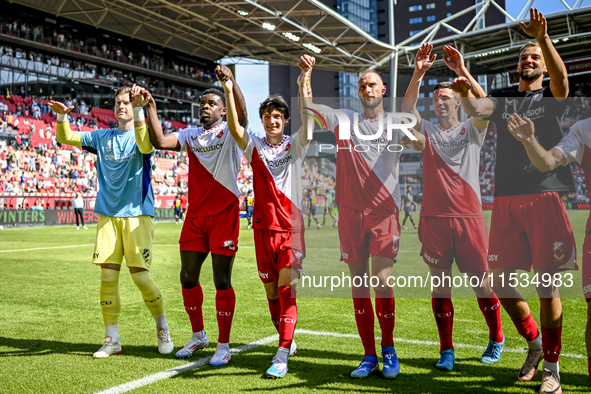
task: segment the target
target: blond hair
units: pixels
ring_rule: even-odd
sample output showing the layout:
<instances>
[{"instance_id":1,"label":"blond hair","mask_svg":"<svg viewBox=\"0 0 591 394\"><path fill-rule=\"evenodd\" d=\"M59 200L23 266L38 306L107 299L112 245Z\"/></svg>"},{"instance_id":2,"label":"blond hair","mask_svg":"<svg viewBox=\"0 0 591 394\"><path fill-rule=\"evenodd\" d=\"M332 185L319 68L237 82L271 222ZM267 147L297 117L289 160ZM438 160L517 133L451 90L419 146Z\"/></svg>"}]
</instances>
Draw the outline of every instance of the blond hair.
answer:
<instances>
[{"instance_id":1,"label":"blond hair","mask_svg":"<svg viewBox=\"0 0 591 394\"><path fill-rule=\"evenodd\" d=\"M521 53L526 49L530 47L539 47L539 44L536 42L528 41L520 48L519 52L519 56L521 56Z\"/></svg>"}]
</instances>

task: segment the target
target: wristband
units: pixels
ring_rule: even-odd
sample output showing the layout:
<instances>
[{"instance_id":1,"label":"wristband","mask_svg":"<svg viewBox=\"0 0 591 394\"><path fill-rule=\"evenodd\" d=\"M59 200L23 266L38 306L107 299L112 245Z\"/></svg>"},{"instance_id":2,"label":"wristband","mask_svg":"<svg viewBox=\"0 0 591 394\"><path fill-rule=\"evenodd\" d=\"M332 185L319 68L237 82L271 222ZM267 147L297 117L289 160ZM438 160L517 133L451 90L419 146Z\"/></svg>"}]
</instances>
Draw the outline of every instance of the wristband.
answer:
<instances>
[{"instance_id":1,"label":"wristband","mask_svg":"<svg viewBox=\"0 0 591 394\"><path fill-rule=\"evenodd\" d=\"M144 112L142 107L135 107L134 109L133 107L134 115L134 122L140 122L145 120Z\"/></svg>"},{"instance_id":2,"label":"wristband","mask_svg":"<svg viewBox=\"0 0 591 394\"><path fill-rule=\"evenodd\" d=\"M67 115L65 114L57 114L57 122L60 122L61 123L65 121L66 119L67 121Z\"/></svg>"}]
</instances>

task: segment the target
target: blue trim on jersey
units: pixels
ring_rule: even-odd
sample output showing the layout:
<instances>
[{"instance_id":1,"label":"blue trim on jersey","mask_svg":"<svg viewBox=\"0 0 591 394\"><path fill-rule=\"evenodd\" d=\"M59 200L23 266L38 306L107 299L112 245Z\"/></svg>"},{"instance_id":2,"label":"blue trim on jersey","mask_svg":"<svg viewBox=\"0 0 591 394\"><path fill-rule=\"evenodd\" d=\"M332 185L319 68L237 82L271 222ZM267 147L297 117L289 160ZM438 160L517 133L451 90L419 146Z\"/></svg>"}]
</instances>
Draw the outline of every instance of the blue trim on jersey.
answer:
<instances>
[{"instance_id":1,"label":"blue trim on jersey","mask_svg":"<svg viewBox=\"0 0 591 394\"><path fill-rule=\"evenodd\" d=\"M143 174L142 181L142 203L145 202L151 188L151 171L152 167L150 158L151 160L152 153L148 154L143 154L143 167L142 176Z\"/></svg>"}]
</instances>

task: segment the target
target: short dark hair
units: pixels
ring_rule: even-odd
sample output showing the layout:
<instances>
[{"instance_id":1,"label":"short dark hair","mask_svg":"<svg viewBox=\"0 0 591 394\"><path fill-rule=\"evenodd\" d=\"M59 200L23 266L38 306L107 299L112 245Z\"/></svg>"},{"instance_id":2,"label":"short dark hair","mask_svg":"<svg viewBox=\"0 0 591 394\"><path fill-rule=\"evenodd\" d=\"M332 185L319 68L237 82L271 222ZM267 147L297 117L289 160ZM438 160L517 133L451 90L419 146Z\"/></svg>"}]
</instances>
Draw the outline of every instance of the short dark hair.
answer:
<instances>
[{"instance_id":1,"label":"short dark hair","mask_svg":"<svg viewBox=\"0 0 591 394\"><path fill-rule=\"evenodd\" d=\"M451 87L452 83L447 81L443 82L440 82L435 85L433 89L433 93L434 92L439 89L451 89ZM456 92L452 90L453 97L454 96L459 96L459 93Z\"/></svg>"},{"instance_id":2,"label":"short dark hair","mask_svg":"<svg viewBox=\"0 0 591 394\"><path fill-rule=\"evenodd\" d=\"M290 117L290 110L288 104L282 96L278 94L273 94L268 97L259 107L259 117L262 119L265 112L271 113L275 110L278 110L283 116L287 121Z\"/></svg>"},{"instance_id":3,"label":"short dark hair","mask_svg":"<svg viewBox=\"0 0 591 394\"><path fill-rule=\"evenodd\" d=\"M205 95L210 94L212 94L218 96L225 106L226 106L225 94L221 91L219 89L213 88L209 88L204 91L200 97L200 101Z\"/></svg>"}]
</instances>

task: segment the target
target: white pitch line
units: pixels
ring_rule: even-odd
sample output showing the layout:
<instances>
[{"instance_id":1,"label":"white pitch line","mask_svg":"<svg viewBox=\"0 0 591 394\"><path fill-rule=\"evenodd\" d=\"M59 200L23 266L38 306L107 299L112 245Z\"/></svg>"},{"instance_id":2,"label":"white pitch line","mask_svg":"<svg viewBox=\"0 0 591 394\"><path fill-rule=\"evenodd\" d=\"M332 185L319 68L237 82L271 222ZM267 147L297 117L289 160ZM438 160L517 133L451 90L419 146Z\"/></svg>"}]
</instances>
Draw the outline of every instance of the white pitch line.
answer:
<instances>
[{"instance_id":1,"label":"white pitch line","mask_svg":"<svg viewBox=\"0 0 591 394\"><path fill-rule=\"evenodd\" d=\"M343 338L353 338L360 339L359 335L349 334L340 334L331 332L315 331L301 329L297 329L295 333L302 334L325 336L329 336ZM399 338L394 338L394 342L421 345L436 346L440 346L440 343L435 341L426 341L409 339ZM459 344L454 343L454 347L472 349L479 350L483 350L487 347L483 346L459 343ZM509 353L525 353L524 348L510 348L504 347L502 351ZM560 356L565 357L581 359L587 359L587 356L577 354L565 353L561 353ZM382 337L375 337L379 340Z\"/></svg>"},{"instance_id":2,"label":"white pitch line","mask_svg":"<svg viewBox=\"0 0 591 394\"><path fill-rule=\"evenodd\" d=\"M24 249L10 250L0 251L0 253L17 252L29 251L42 250L56 249L71 248L85 247L89 246L93 246L96 244L87 244L83 245L76 245L60 246L52 247L36 248Z\"/></svg>"},{"instance_id":3,"label":"white pitch line","mask_svg":"<svg viewBox=\"0 0 591 394\"><path fill-rule=\"evenodd\" d=\"M98 392L95 394L116 394L123 393L145 386L163 379L166 379L208 364L208 363L212 356L207 356L181 366L173 368L147 376L143 378L120 385L103 391ZM250 350L255 348L278 340L279 336L276 334L230 350L231 354L233 355Z\"/></svg>"},{"instance_id":4,"label":"white pitch line","mask_svg":"<svg viewBox=\"0 0 591 394\"><path fill-rule=\"evenodd\" d=\"M133 381L102 391L95 394L115 394L124 393L150 384L207 365L212 356L208 356L183 365L153 374L137 380ZM232 354L236 354L254 349L255 348L278 340L278 334L273 335L230 350ZM359 335L301 329L296 329L294 334L298 334L344 338L349 338L360 339ZM394 343L404 343L417 345L440 346L440 343L435 341L427 341L399 338L394 338ZM484 346L473 345L469 344L454 343L454 347L481 350L485 350ZM579 354L561 353L561 357L566 357L580 359L585 359L588 357ZM515 353L525 353L524 349L512 348L503 348L502 352ZM379 341L382 337L376 337Z\"/></svg>"}]
</instances>

